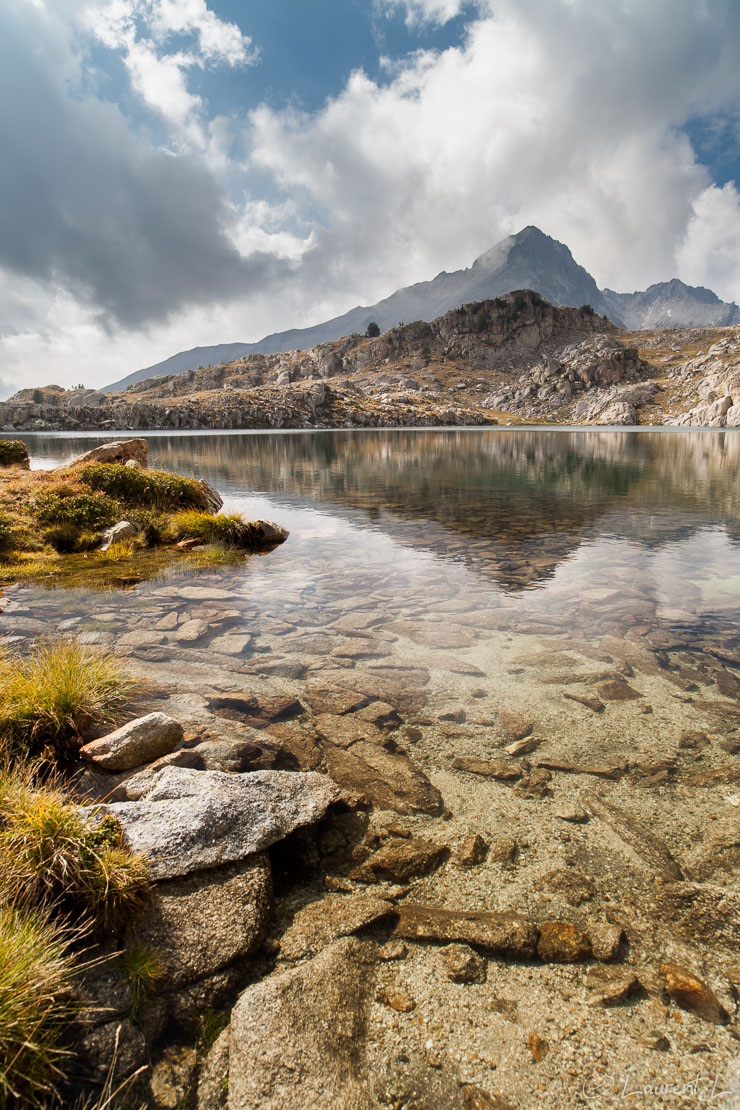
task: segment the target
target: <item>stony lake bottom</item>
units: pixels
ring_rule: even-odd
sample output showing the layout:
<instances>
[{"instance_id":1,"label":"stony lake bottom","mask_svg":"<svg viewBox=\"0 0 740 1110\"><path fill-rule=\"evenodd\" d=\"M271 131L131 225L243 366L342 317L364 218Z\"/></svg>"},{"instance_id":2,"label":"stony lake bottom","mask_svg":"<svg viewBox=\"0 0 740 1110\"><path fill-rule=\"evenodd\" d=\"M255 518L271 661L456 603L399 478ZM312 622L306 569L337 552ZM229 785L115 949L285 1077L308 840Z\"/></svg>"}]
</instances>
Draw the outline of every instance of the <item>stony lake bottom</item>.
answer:
<instances>
[{"instance_id":1,"label":"stony lake bottom","mask_svg":"<svg viewBox=\"0 0 740 1110\"><path fill-rule=\"evenodd\" d=\"M616 1006L594 1006L583 965L489 961L484 982L451 982L436 947L418 944L382 968L388 987L405 991L416 1005L404 1013L375 1000L368 1021L367 1045L379 1105L457 1107L461 1083L473 1083L512 1106L617 1106L629 1094L629 1105L740 1105L733 1024L739 979L740 891L740 431L450 430L149 435L150 465L206 479L223 494L226 510L277 521L292 531L286 544L269 554L201 570L177 565L120 589L9 587L0 599L0 637L11 646L63 630L128 656L131 672L159 686L167 712L202 725L232 694L291 695L307 712L288 726L307 735L345 719L325 691L363 692L400 714L395 745L441 794L445 808L435 816L411 805L385 818L452 851L445 865L412 883L413 900L458 909L514 909L533 918L618 925L625 931L619 961L638 970L637 981ZM723 1027L666 1003L653 979L665 958L689 968L713 989L733 1021ZM104 440L102 436L25 435L34 466L54 465ZM298 906L319 896L299 883L277 892L275 936ZM474 833L491 847L476 866L460 867L455 852ZM547 1045L533 1052L531 1034Z\"/></svg>"}]
</instances>

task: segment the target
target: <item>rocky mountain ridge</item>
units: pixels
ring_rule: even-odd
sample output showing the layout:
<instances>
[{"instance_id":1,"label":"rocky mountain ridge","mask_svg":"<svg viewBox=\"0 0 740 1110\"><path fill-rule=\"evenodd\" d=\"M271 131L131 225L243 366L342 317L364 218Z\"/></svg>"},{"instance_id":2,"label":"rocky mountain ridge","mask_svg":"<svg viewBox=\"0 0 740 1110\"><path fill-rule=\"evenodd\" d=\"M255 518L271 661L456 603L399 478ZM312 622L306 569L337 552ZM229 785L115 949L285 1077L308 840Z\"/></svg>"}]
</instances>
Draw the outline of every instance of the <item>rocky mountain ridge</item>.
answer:
<instances>
[{"instance_id":1,"label":"rocky mountain ridge","mask_svg":"<svg viewBox=\"0 0 740 1110\"><path fill-rule=\"evenodd\" d=\"M740 310L736 305L723 303L708 289L692 288L677 279L649 287L645 292L623 293L599 289L593 277L575 261L568 247L530 225L517 234L505 238L479 256L470 267L450 273L443 271L433 279L402 288L372 306L359 306L342 315L315 326L271 334L254 343L228 343L182 352L103 388L105 392L115 392L154 375L173 374L232 361L248 354L305 349L356 333L364 334L371 320L384 331L398 326L402 321L430 321L466 303L499 297L520 289L532 289L556 306L590 305L598 314L607 315L613 323L635 330L658 327L727 325L740 324Z\"/></svg>"},{"instance_id":2,"label":"rocky mountain ridge","mask_svg":"<svg viewBox=\"0 0 740 1110\"><path fill-rule=\"evenodd\" d=\"M3 430L304 428L478 425L527 422L565 424L683 424L740 427L740 327L624 332L586 306L579 309L555 307L528 289L500 298L467 304L432 321L402 325L376 338L352 335L305 350L244 356L227 364L143 380L114 395L88 390L66 391L57 386L22 391L0 406L0 426Z\"/></svg>"}]
</instances>

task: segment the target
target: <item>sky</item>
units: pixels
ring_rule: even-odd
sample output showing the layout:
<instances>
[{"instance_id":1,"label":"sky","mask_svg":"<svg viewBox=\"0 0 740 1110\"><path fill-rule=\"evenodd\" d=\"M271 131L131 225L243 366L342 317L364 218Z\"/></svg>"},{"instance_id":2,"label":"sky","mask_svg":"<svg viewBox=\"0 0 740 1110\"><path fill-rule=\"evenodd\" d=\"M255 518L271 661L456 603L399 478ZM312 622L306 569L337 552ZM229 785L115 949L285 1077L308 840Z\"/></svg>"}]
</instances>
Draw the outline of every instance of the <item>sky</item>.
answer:
<instances>
[{"instance_id":1,"label":"sky","mask_svg":"<svg viewBox=\"0 0 740 1110\"><path fill-rule=\"evenodd\" d=\"M271 332L318 323L360 304L371 304L400 287L469 265L498 240L532 223L566 244L601 286L629 292L672 277L711 288L725 300L740 300L740 4L735 0L251 0L0 0L0 397L29 385L100 386L194 346L259 339Z\"/></svg>"}]
</instances>

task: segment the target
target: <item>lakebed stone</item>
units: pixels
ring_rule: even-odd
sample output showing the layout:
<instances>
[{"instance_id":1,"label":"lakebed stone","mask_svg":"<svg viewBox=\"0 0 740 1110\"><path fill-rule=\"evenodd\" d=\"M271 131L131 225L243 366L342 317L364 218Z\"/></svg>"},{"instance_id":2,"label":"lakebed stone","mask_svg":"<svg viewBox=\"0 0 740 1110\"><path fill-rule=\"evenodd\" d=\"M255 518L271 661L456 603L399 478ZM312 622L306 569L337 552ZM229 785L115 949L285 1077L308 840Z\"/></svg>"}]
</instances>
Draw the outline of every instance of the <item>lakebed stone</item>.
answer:
<instances>
[{"instance_id":1,"label":"lakebed stone","mask_svg":"<svg viewBox=\"0 0 740 1110\"><path fill-rule=\"evenodd\" d=\"M296 913L291 924L280 939L280 954L283 959L294 960L321 950L340 937L350 935L367 926L397 915L396 907L385 899L359 894L330 894L316 902L310 903Z\"/></svg>"},{"instance_id":2,"label":"lakebed stone","mask_svg":"<svg viewBox=\"0 0 740 1110\"><path fill-rule=\"evenodd\" d=\"M487 975L487 962L467 944L452 943L444 948L442 954L442 962L448 979L453 982L464 983L480 983L485 982Z\"/></svg>"},{"instance_id":3,"label":"lakebed stone","mask_svg":"<svg viewBox=\"0 0 740 1110\"><path fill-rule=\"evenodd\" d=\"M660 974L670 997L682 1008L693 1012L705 1021L715 1024L726 1024L729 1020L729 1015L712 990L700 979L690 971L678 964L666 962L661 965Z\"/></svg>"},{"instance_id":4,"label":"lakebed stone","mask_svg":"<svg viewBox=\"0 0 740 1110\"><path fill-rule=\"evenodd\" d=\"M248 988L240 997L232 1013L229 1040L228 1103L233 1108L259 1107L263 1110L332 1110L370 1110L376 1106L364 1051L369 1003L376 957L374 945L351 938L341 938L313 959Z\"/></svg>"},{"instance_id":5,"label":"lakebed stone","mask_svg":"<svg viewBox=\"0 0 740 1110\"><path fill-rule=\"evenodd\" d=\"M172 752L183 739L183 727L179 722L159 711L129 722L113 732L83 746L80 750L80 756L107 771L123 771L133 769Z\"/></svg>"},{"instance_id":6,"label":"lakebed stone","mask_svg":"<svg viewBox=\"0 0 740 1110\"><path fill-rule=\"evenodd\" d=\"M591 954L591 945L588 936L579 928L571 923L560 921L545 921L540 925L537 952L541 959L546 962L563 963L575 963L589 958Z\"/></svg>"},{"instance_id":7,"label":"lakebed stone","mask_svg":"<svg viewBox=\"0 0 740 1110\"><path fill-rule=\"evenodd\" d=\"M462 942L493 954L530 958L536 953L539 929L522 915L511 911L502 912L482 911L456 911L441 907L403 903L399 908L399 920L395 930L398 936L408 939L442 942Z\"/></svg>"},{"instance_id":8,"label":"lakebed stone","mask_svg":"<svg viewBox=\"0 0 740 1110\"><path fill-rule=\"evenodd\" d=\"M357 867L350 873L352 877L369 882L376 882L380 880L402 883L421 875L428 874L440 866L449 853L447 847L419 838L411 838L392 842L374 853L368 860Z\"/></svg>"},{"instance_id":9,"label":"lakebed stone","mask_svg":"<svg viewBox=\"0 0 740 1110\"><path fill-rule=\"evenodd\" d=\"M405 754L388 751L380 745L364 741L356 742L346 749L324 741L322 748L328 774L344 790L364 795L377 807L405 814L418 813L439 814L443 807L442 796L420 769Z\"/></svg>"},{"instance_id":10,"label":"lakebed stone","mask_svg":"<svg viewBox=\"0 0 740 1110\"><path fill-rule=\"evenodd\" d=\"M603 1006L612 1006L622 1001L639 988L638 978L633 969L627 967L607 966L600 965L590 969L585 978L585 985L591 1004Z\"/></svg>"},{"instance_id":11,"label":"lakebed stone","mask_svg":"<svg viewBox=\"0 0 740 1110\"><path fill-rule=\"evenodd\" d=\"M297 828L318 821L338 795L336 787L327 777L313 772L258 771L245 774L166 767L153 781L139 801L105 804L90 813L93 818L101 811L112 814L120 823L128 846L150 858L150 875L156 880L166 879L240 860L269 846Z\"/></svg>"}]
</instances>

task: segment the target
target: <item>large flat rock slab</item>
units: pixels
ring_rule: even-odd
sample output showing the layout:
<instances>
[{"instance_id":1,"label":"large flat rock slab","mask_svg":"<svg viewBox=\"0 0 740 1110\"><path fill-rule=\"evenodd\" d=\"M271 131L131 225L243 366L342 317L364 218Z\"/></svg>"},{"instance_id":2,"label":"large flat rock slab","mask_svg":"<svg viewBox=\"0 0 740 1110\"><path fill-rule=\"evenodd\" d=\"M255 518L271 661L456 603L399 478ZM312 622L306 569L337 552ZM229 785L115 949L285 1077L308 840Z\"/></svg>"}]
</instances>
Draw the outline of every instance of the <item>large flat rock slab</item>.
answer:
<instances>
[{"instance_id":1,"label":"large flat rock slab","mask_svg":"<svg viewBox=\"0 0 740 1110\"><path fill-rule=\"evenodd\" d=\"M318 821L338 795L337 787L328 777L314 772L302 773L270 770L241 774L168 766L156 777L140 800L101 805L91 812L103 811L117 817L130 848L150 858L150 874L154 880L168 879L243 859L276 843L295 829Z\"/></svg>"}]
</instances>

